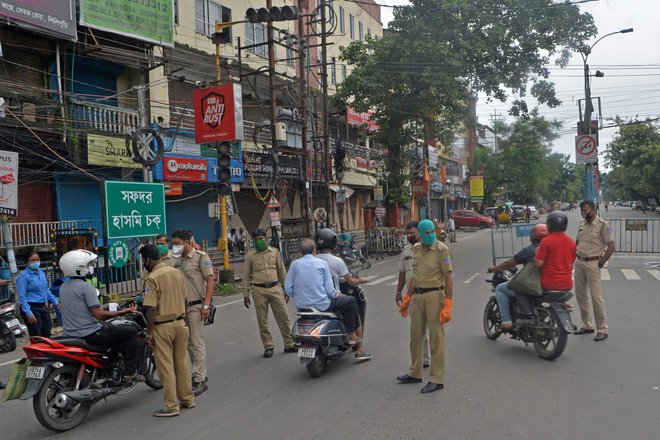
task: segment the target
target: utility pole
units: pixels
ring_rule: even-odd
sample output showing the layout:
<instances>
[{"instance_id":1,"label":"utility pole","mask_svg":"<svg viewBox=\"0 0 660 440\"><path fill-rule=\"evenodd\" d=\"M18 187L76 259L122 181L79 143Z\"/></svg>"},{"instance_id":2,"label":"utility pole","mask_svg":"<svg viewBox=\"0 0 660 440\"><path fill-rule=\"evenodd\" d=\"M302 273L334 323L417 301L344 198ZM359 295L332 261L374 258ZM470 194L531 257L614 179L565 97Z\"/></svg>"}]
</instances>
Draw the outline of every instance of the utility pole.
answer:
<instances>
[{"instance_id":1,"label":"utility pole","mask_svg":"<svg viewBox=\"0 0 660 440\"><path fill-rule=\"evenodd\" d=\"M141 128L145 128L149 126L149 120L146 108L146 94L147 86L143 85L135 86L137 94L139 123ZM143 168L143 182L153 182L153 174L150 167L145 165ZM149 153L148 151L149 147L148 143L148 139L144 139L140 148L142 155L142 157L146 159Z\"/></svg>"},{"instance_id":2,"label":"utility pole","mask_svg":"<svg viewBox=\"0 0 660 440\"><path fill-rule=\"evenodd\" d=\"M220 215L220 238L218 242L218 249L223 251L223 268L226 272L229 268L229 258L227 242L227 199L223 192L219 190L219 196L218 200ZM219 40L216 44L216 85L220 85L221 79L221 66L220 43ZM215 20L215 32L218 33L222 30L219 21ZM216 150L219 160L220 153L219 149Z\"/></svg>"},{"instance_id":3,"label":"utility pole","mask_svg":"<svg viewBox=\"0 0 660 440\"><path fill-rule=\"evenodd\" d=\"M305 196L304 202L301 201L302 213L302 218L305 218L305 204L309 213L311 214L312 200L312 195L311 186L314 182L309 182L307 178L307 166L309 162L309 155L307 141L307 92L305 63L306 45L304 36L304 18L303 7L306 0L298 0L298 7L300 14L298 21L299 60L299 64L298 68L299 74L299 91L301 98L301 107L300 111L302 123L302 127L301 136L304 155L302 163L304 164L303 168L304 172L305 186L303 193ZM306 227L308 233L310 222L306 222Z\"/></svg>"},{"instance_id":4,"label":"utility pole","mask_svg":"<svg viewBox=\"0 0 660 440\"><path fill-rule=\"evenodd\" d=\"M333 205L331 202L330 189L329 189L331 165L329 147L329 126L328 109L329 105L328 100L327 56L327 49L326 6L327 4L325 0L321 0L320 4L321 16L321 64L321 77L322 99L322 126L325 168L325 181L327 194L326 201L326 211L328 212L329 222L335 217L331 214Z\"/></svg>"},{"instance_id":5,"label":"utility pole","mask_svg":"<svg viewBox=\"0 0 660 440\"><path fill-rule=\"evenodd\" d=\"M271 21L269 21L267 26L268 40L268 55L269 77L270 110L271 116L270 120L271 138L274 162L273 170L275 182L277 179L278 171L278 166L277 147L278 143L276 133L276 114L277 110L276 93L275 89L276 85L275 54L274 29ZM272 0L267 0L267 7L269 11L272 6ZM276 195L275 184L272 190L273 195Z\"/></svg>"}]
</instances>

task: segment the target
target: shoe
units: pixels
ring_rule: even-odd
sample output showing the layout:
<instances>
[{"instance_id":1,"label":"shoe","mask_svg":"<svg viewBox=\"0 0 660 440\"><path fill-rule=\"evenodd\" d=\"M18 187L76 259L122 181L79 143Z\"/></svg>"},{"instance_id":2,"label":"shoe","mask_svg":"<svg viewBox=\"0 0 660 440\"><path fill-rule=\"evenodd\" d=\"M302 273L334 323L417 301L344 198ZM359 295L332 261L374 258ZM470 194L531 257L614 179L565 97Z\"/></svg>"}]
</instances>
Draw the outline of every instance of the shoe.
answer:
<instances>
[{"instance_id":1,"label":"shoe","mask_svg":"<svg viewBox=\"0 0 660 440\"><path fill-rule=\"evenodd\" d=\"M296 347L290 347L286 348L285 346L284 351L284 353L296 353L298 352L298 348Z\"/></svg>"},{"instance_id":2,"label":"shoe","mask_svg":"<svg viewBox=\"0 0 660 440\"><path fill-rule=\"evenodd\" d=\"M363 361L367 361L373 358L373 355L365 352L361 352L363 353L356 353L355 356L356 361L362 362Z\"/></svg>"},{"instance_id":3,"label":"shoe","mask_svg":"<svg viewBox=\"0 0 660 440\"><path fill-rule=\"evenodd\" d=\"M582 328L573 333L576 335L589 334L594 333L594 329Z\"/></svg>"},{"instance_id":4,"label":"shoe","mask_svg":"<svg viewBox=\"0 0 660 440\"><path fill-rule=\"evenodd\" d=\"M413 377L407 374L405 374L401 376L397 376L396 378L399 383L421 383L423 379Z\"/></svg>"},{"instance_id":5,"label":"shoe","mask_svg":"<svg viewBox=\"0 0 660 440\"><path fill-rule=\"evenodd\" d=\"M177 411L169 412L161 409L154 412L153 411L153 416L158 417L172 417L179 416L180 412Z\"/></svg>"},{"instance_id":6,"label":"shoe","mask_svg":"<svg viewBox=\"0 0 660 440\"><path fill-rule=\"evenodd\" d=\"M264 350L264 358L271 358L273 355L273 351L275 351L271 348Z\"/></svg>"},{"instance_id":7,"label":"shoe","mask_svg":"<svg viewBox=\"0 0 660 440\"><path fill-rule=\"evenodd\" d=\"M444 384L437 384L430 382L428 382L421 390L421 394L425 394L440 390L444 388Z\"/></svg>"},{"instance_id":8,"label":"shoe","mask_svg":"<svg viewBox=\"0 0 660 440\"><path fill-rule=\"evenodd\" d=\"M602 341L608 338L608 334L606 333L599 332L595 335L597 336L593 339L596 341Z\"/></svg>"},{"instance_id":9,"label":"shoe","mask_svg":"<svg viewBox=\"0 0 660 440\"><path fill-rule=\"evenodd\" d=\"M505 323L501 324L499 328L500 332L509 331L513 328L513 324L510 322Z\"/></svg>"},{"instance_id":10,"label":"shoe","mask_svg":"<svg viewBox=\"0 0 660 440\"><path fill-rule=\"evenodd\" d=\"M182 403L181 404L182 407L186 409L192 409L196 407L196 404L193 400L193 402L188 404Z\"/></svg>"},{"instance_id":11,"label":"shoe","mask_svg":"<svg viewBox=\"0 0 660 440\"><path fill-rule=\"evenodd\" d=\"M518 327L529 325L533 325L536 324L536 320L534 319L520 319L515 321L515 326Z\"/></svg>"},{"instance_id":12,"label":"shoe","mask_svg":"<svg viewBox=\"0 0 660 440\"><path fill-rule=\"evenodd\" d=\"M208 390L208 386L205 380L201 382L195 382L194 381L192 390L194 395L194 396L198 396Z\"/></svg>"}]
</instances>

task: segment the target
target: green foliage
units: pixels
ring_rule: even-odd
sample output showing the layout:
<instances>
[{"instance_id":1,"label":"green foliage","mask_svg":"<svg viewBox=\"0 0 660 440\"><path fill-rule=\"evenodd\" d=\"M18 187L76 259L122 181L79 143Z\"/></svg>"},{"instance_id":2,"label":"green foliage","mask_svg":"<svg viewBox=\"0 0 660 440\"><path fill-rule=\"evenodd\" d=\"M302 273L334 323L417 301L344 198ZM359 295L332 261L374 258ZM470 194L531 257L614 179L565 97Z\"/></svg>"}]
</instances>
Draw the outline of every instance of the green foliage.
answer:
<instances>
[{"instance_id":1,"label":"green foliage","mask_svg":"<svg viewBox=\"0 0 660 440\"><path fill-rule=\"evenodd\" d=\"M215 290L215 295L224 296L229 296L234 294L237 293L236 287L235 284L231 283L220 283L216 285Z\"/></svg>"}]
</instances>

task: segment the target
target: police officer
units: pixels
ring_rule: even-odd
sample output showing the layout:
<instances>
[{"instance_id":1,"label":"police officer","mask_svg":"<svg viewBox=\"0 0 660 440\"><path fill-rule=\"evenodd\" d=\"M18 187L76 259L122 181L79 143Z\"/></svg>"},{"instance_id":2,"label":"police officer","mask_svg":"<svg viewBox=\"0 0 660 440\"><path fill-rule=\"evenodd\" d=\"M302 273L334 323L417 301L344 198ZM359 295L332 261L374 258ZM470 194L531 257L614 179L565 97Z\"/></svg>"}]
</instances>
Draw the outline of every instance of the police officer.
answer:
<instances>
[{"instance_id":1,"label":"police officer","mask_svg":"<svg viewBox=\"0 0 660 440\"><path fill-rule=\"evenodd\" d=\"M429 219L420 221L418 228L421 241L413 246L413 275L406 297L402 303L401 310L407 312L408 302L412 305L411 318L411 337L410 346L412 365L408 373L396 378L401 383L422 383L423 356L422 351L424 334L428 328L431 354L430 376L429 381L421 390L424 395L444 388L445 341L443 325L451 319L453 285L452 280L452 265L449 250L442 242L438 241L433 222Z\"/></svg>"},{"instance_id":2,"label":"police officer","mask_svg":"<svg viewBox=\"0 0 660 440\"><path fill-rule=\"evenodd\" d=\"M291 324L286 304L290 299L284 292L283 287L286 277L286 271L278 250L267 245L266 238L266 231L262 229L255 229L252 234L255 250L248 253L244 262L243 275L243 291L245 308L249 308L251 303L249 293L252 284L252 294L261 338L264 348L264 358L272 357L274 349L274 342L268 326L268 310L270 305L284 342L284 353L297 352L290 332Z\"/></svg>"},{"instance_id":3,"label":"police officer","mask_svg":"<svg viewBox=\"0 0 660 440\"><path fill-rule=\"evenodd\" d=\"M178 261L178 259L173 257L170 251L170 247L169 246L170 242L169 238L167 234L158 234L156 238L155 242L161 256L161 262L174 267Z\"/></svg>"},{"instance_id":4,"label":"police officer","mask_svg":"<svg viewBox=\"0 0 660 440\"><path fill-rule=\"evenodd\" d=\"M577 301L580 309L583 326L574 334L585 334L594 333L594 322L591 316L591 309L593 304L596 332L595 341L602 341L608 338L608 330L605 306L601 288L601 277L600 270L611 256L615 249L614 243L608 222L596 214L595 205L592 200L585 200L580 203L581 214L584 220L580 221L576 242L577 261L575 263L575 286Z\"/></svg>"},{"instance_id":5,"label":"police officer","mask_svg":"<svg viewBox=\"0 0 660 440\"><path fill-rule=\"evenodd\" d=\"M147 342L153 350L158 374L163 385L164 399L164 408L153 413L157 417L171 417L179 415L179 405L177 397L185 408L192 408L196 406L191 384L186 349L190 332L185 324L185 287L183 275L177 270L161 262L160 253L155 245L147 245L140 250L144 266L149 272L146 281L144 304L147 309L146 316L148 325Z\"/></svg>"},{"instance_id":6,"label":"police officer","mask_svg":"<svg viewBox=\"0 0 660 440\"><path fill-rule=\"evenodd\" d=\"M192 363L193 389L196 397L208 389L207 381L206 350L204 331L204 326L210 315L210 306L214 291L213 265L207 254L193 247L192 233L186 230L177 230L172 235L172 253L175 258L179 256L179 261L176 266L183 272L186 288L187 314L190 336L188 347Z\"/></svg>"}]
</instances>

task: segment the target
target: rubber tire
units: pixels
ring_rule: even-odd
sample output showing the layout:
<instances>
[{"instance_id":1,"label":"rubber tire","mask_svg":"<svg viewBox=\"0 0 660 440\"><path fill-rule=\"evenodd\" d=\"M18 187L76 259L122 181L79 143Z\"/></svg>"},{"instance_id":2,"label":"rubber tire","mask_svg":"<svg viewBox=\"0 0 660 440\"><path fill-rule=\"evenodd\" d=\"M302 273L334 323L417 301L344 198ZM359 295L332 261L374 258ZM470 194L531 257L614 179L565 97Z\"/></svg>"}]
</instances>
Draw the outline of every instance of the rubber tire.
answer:
<instances>
[{"instance_id":1,"label":"rubber tire","mask_svg":"<svg viewBox=\"0 0 660 440\"><path fill-rule=\"evenodd\" d=\"M11 352L15 350L17 346L17 342L14 333L10 331L7 335L3 337L0 346L0 352L5 353Z\"/></svg>"},{"instance_id":2,"label":"rubber tire","mask_svg":"<svg viewBox=\"0 0 660 440\"><path fill-rule=\"evenodd\" d=\"M484 222L480 222L479 227L481 229L483 229L487 228L487 224Z\"/></svg>"},{"instance_id":3,"label":"rubber tire","mask_svg":"<svg viewBox=\"0 0 660 440\"><path fill-rule=\"evenodd\" d=\"M307 370L310 375L314 378L320 377L324 374L327 364L327 359L320 348L317 347L317 350L314 358L307 366Z\"/></svg>"},{"instance_id":4,"label":"rubber tire","mask_svg":"<svg viewBox=\"0 0 660 440\"><path fill-rule=\"evenodd\" d=\"M568 334L561 323L554 309L550 309L550 315L552 318L554 326L553 327L558 333L554 349L550 351L545 350L540 344L537 338L534 339L534 347L538 355L545 360L555 360L562 354L566 346Z\"/></svg>"},{"instance_id":5,"label":"rubber tire","mask_svg":"<svg viewBox=\"0 0 660 440\"><path fill-rule=\"evenodd\" d=\"M147 347L146 349L147 351L145 356L147 364L147 371L145 375L145 382L151 389L158 390L163 388L162 382L155 375L156 371L156 367L155 363L154 356L150 349Z\"/></svg>"},{"instance_id":6,"label":"rubber tire","mask_svg":"<svg viewBox=\"0 0 660 440\"><path fill-rule=\"evenodd\" d=\"M57 369L53 369L43 382L41 388L33 398L33 407L36 418L46 428L56 432L67 431L79 425L85 419L92 405L88 404L80 404L75 415L70 419L65 422L58 422L49 415L46 406L46 399L52 383L57 376L69 375L71 378L69 384L61 389L62 391L73 390L78 372L78 367L70 364Z\"/></svg>"},{"instance_id":7,"label":"rubber tire","mask_svg":"<svg viewBox=\"0 0 660 440\"><path fill-rule=\"evenodd\" d=\"M491 296L485 308L483 319L483 323L484 329L486 336L489 340L497 340L502 333L493 331L501 324L501 320L498 306L496 301L495 296Z\"/></svg>"}]
</instances>

